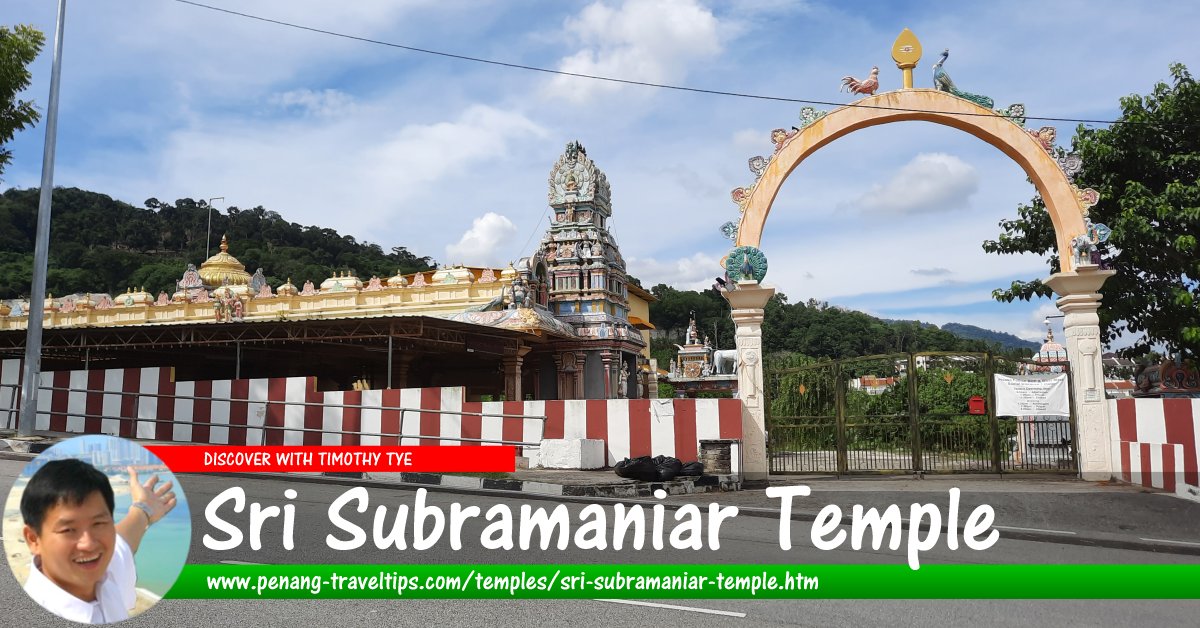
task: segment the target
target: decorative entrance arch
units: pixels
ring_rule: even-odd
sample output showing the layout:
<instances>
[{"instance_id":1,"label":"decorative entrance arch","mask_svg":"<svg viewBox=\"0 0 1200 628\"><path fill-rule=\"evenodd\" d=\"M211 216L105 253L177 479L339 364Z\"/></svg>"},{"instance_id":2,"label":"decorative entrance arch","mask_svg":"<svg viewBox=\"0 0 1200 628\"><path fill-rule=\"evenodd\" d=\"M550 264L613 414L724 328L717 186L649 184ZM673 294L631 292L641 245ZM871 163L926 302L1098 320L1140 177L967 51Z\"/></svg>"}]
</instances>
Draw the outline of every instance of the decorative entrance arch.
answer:
<instances>
[{"instance_id":1,"label":"decorative entrance arch","mask_svg":"<svg viewBox=\"0 0 1200 628\"><path fill-rule=\"evenodd\" d=\"M771 157L751 159L751 169L758 177L753 186L735 189L732 196L743 214L736 229L729 223L724 228L740 248L726 259L726 268L734 284L726 293L737 329L739 396L743 399L744 474L749 481L768 477L761 354L761 326L763 309L775 290L759 284L765 272L765 259L757 250L773 203L784 181L809 155L841 137L866 127L911 120L932 122L965 131L1000 149L1026 172L1043 199L1054 227L1061 269L1045 282L1059 295L1058 306L1064 313L1064 329L1072 374L1078 421L1077 449L1081 473L1087 479L1109 479L1113 470L1108 410L1105 402L1097 310L1100 302L1099 288L1114 271L1102 270L1089 255L1089 241L1095 241L1085 214L1099 199L1094 190L1076 188L1054 154L1053 135L1025 130L1014 111L997 112L941 90L906 88L869 97L822 115L807 107L801 112L802 128L774 132L775 152ZM911 87L911 75L904 82Z\"/></svg>"},{"instance_id":2,"label":"decorative entrance arch","mask_svg":"<svg viewBox=\"0 0 1200 628\"><path fill-rule=\"evenodd\" d=\"M737 244L758 247L768 214L783 182L806 158L821 148L852 132L869 127L903 121L926 121L962 130L998 148L1020 166L1030 178L1043 199L1055 229L1059 252L1065 270L1073 270L1075 266L1070 244L1072 238L1085 233L1084 206L1079 196L1085 194L1074 186L1044 145L1025 129L1007 118L964 99L934 89L909 89L890 92L862 99L849 106L832 111L785 139L768 162L765 170L743 201L745 208L737 233Z\"/></svg>"}]
</instances>

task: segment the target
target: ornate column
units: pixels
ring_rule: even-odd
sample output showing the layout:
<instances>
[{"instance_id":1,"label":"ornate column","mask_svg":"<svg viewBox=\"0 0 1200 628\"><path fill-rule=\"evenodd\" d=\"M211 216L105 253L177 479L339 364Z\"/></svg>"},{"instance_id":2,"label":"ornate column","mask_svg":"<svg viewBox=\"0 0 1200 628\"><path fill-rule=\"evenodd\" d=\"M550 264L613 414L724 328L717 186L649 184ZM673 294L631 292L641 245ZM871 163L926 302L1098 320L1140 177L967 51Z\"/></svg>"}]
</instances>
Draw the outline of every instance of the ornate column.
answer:
<instances>
[{"instance_id":1,"label":"ornate column","mask_svg":"<svg viewBox=\"0 0 1200 628\"><path fill-rule=\"evenodd\" d=\"M604 398L609 399L615 397L614 392L616 389L614 384L615 376L614 370L612 367L612 352L608 350L603 350L601 356L605 376L604 379L605 385Z\"/></svg>"},{"instance_id":2,"label":"ornate column","mask_svg":"<svg viewBox=\"0 0 1200 628\"><path fill-rule=\"evenodd\" d=\"M586 369L586 359L587 353L582 351L574 352L576 367L573 375L574 391L572 399L585 399L585 394L584 377Z\"/></svg>"},{"instance_id":3,"label":"ornate column","mask_svg":"<svg viewBox=\"0 0 1200 628\"><path fill-rule=\"evenodd\" d=\"M1109 409L1105 394L1098 311L1102 296L1098 291L1106 279L1116 273L1093 265L1082 265L1076 271L1055 273L1045 282L1059 297L1056 304L1064 314L1064 332L1066 349L1070 360L1078 443L1075 443L1082 478L1091 481L1109 480L1116 469L1111 457L1112 448Z\"/></svg>"},{"instance_id":4,"label":"ornate column","mask_svg":"<svg viewBox=\"0 0 1200 628\"><path fill-rule=\"evenodd\" d=\"M647 378L647 398L652 399L659 399L657 374L658 366L657 359L651 358L649 362L650 364L650 371Z\"/></svg>"},{"instance_id":5,"label":"ornate column","mask_svg":"<svg viewBox=\"0 0 1200 628\"><path fill-rule=\"evenodd\" d=\"M416 357L415 352L405 350L396 354L393 364L393 370L394 386L401 389L409 387L409 373L411 365Z\"/></svg>"},{"instance_id":6,"label":"ornate column","mask_svg":"<svg viewBox=\"0 0 1200 628\"><path fill-rule=\"evenodd\" d=\"M524 357L532 348L521 345L515 354L502 356L502 360L505 383L505 398L509 401L519 401L523 399L522 382L522 366Z\"/></svg>"},{"instance_id":7,"label":"ornate column","mask_svg":"<svg viewBox=\"0 0 1200 628\"><path fill-rule=\"evenodd\" d=\"M762 286L752 279L736 281L737 289L723 293L732 307L732 318L736 328L735 336L738 364L737 368L739 397L743 403L742 421L743 465L743 479L750 481L766 481L769 471L766 446L765 410L763 381L761 329L765 306L776 290Z\"/></svg>"},{"instance_id":8,"label":"ornate column","mask_svg":"<svg viewBox=\"0 0 1200 628\"><path fill-rule=\"evenodd\" d=\"M557 398L561 400L572 399L573 388L574 388L572 379L574 368L574 353L557 353L553 356L556 368L558 388L557 394Z\"/></svg>"}]
</instances>

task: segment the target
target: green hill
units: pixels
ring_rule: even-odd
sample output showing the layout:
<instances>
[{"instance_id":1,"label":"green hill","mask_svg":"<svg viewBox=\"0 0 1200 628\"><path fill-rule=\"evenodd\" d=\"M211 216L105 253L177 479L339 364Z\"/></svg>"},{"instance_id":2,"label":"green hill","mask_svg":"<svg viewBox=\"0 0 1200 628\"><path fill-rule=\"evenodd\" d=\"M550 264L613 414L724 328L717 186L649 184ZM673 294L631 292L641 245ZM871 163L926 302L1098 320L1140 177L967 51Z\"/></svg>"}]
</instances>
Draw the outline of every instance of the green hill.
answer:
<instances>
[{"instance_id":1,"label":"green hill","mask_svg":"<svg viewBox=\"0 0 1200 628\"><path fill-rule=\"evenodd\" d=\"M934 325L917 321L891 321L813 300L801 303L789 303L786 295L779 293L765 307L762 340L764 354L791 353L817 358L843 358L890 353L932 351L988 352L1029 355L1024 347L1006 347L992 338L966 338ZM675 344L680 342L694 311L699 334L712 337L717 348L733 348L733 327L727 302L716 290L682 291L660 284L649 290L658 300L650 305L651 320L658 330L652 339L652 353L663 366L676 354Z\"/></svg>"},{"instance_id":2,"label":"green hill","mask_svg":"<svg viewBox=\"0 0 1200 628\"><path fill-rule=\"evenodd\" d=\"M1005 349L1025 349L1036 351L1041 347L1040 343L1025 340L1008 333L990 330L971 325L956 323L948 323L941 326L941 329L962 338L983 341L996 344Z\"/></svg>"},{"instance_id":3,"label":"green hill","mask_svg":"<svg viewBox=\"0 0 1200 628\"><path fill-rule=\"evenodd\" d=\"M55 188L53 198L47 293L57 295L85 292L118 294L130 287L143 287L153 294L163 290L171 293L189 263L198 265L204 261L210 209L203 201L180 199L171 204L150 198L143 209L98 193L72 188ZM392 247L389 254L378 244L363 242L330 229L288 222L280 214L262 208L211 210L211 253L217 253L221 235L228 234L232 253L252 272L261 267L273 288L288 280L321 282L335 271L352 270L362 277L390 277L398 271L408 273L434 268L431 257L419 257L401 246ZM31 284L39 189L10 189L0 196L0 300L28 296Z\"/></svg>"}]
</instances>

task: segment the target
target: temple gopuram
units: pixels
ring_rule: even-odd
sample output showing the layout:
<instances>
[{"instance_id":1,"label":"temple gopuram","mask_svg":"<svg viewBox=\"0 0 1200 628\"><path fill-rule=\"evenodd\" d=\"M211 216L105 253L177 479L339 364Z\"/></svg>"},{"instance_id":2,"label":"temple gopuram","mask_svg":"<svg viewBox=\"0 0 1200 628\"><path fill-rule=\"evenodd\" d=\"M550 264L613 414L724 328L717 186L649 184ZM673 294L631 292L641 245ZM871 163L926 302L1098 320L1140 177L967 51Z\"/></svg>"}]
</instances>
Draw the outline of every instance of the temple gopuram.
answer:
<instances>
[{"instance_id":1,"label":"temple gopuram","mask_svg":"<svg viewBox=\"0 0 1200 628\"><path fill-rule=\"evenodd\" d=\"M578 399L656 397L657 383L648 362L648 305L655 297L627 280L624 260L607 225L612 213L610 184L578 142L571 142L550 171L549 202L554 218L535 253L503 268L450 265L435 270L394 276L362 278L345 269L331 271L330 276L270 286L261 267L251 275L231 251L233 244L223 237L218 252L197 267L189 263L171 292L130 288L118 295L92 293L45 299L42 370L173 367L176 380L316 376L320 390L464 386L469 400ZM0 358L23 358L28 304L19 301L0 304Z\"/></svg>"}]
</instances>

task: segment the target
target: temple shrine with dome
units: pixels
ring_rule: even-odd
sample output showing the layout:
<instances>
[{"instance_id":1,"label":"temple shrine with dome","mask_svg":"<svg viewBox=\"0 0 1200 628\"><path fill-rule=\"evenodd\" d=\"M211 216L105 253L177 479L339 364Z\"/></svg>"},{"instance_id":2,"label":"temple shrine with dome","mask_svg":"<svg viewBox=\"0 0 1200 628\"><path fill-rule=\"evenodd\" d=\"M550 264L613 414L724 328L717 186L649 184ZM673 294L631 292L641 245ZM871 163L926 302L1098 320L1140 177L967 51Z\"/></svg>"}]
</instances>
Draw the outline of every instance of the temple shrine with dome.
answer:
<instances>
[{"instance_id":1,"label":"temple shrine with dome","mask_svg":"<svg viewBox=\"0 0 1200 628\"><path fill-rule=\"evenodd\" d=\"M548 200L555 217L535 252L503 269L457 265L387 278L361 278L346 270L335 270L318 284L311 278L270 287L261 268L251 275L230 250L237 244L222 238L219 251L197 267L189 263L170 294L131 287L120 295L92 294L45 299L42 369L173 367L176 380L316 376L320 390L465 386L467 399L600 399L656 396L657 385L648 362L648 305L655 297L628 281L624 260L606 223L612 215L610 184L578 142L571 142L550 171ZM24 351L27 303L15 302L0 308L0 358L20 358Z\"/></svg>"}]
</instances>

